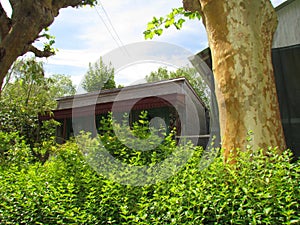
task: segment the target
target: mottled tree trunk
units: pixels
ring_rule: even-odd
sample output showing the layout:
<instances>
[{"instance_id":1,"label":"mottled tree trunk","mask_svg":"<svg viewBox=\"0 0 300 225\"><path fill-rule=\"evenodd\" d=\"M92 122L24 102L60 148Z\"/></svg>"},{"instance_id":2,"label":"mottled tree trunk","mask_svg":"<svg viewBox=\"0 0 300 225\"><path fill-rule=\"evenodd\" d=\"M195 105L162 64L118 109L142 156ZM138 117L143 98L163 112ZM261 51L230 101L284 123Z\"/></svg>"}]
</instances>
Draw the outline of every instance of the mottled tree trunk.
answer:
<instances>
[{"instance_id":1,"label":"mottled tree trunk","mask_svg":"<svg viewBox=\"0 0 300 225\"><path fill-rule=\"evenodd\" d=\"M281 121L271 58L271 48L273 35L277 26L277 16L275 11L269 0L193 0L188 4L189 0L184 3L185 8L200 11L207 31L209 43L211 49L216 89L217 100L219 108L220 122L222 145L225 150L225 157L236 156L238 149L245 150L247 144L247 131L253 131L252 140L251 144L253 149L262 148L266 148L269 146L278 147L283 151L286 147Z\"/></svg>"}]
</instances>

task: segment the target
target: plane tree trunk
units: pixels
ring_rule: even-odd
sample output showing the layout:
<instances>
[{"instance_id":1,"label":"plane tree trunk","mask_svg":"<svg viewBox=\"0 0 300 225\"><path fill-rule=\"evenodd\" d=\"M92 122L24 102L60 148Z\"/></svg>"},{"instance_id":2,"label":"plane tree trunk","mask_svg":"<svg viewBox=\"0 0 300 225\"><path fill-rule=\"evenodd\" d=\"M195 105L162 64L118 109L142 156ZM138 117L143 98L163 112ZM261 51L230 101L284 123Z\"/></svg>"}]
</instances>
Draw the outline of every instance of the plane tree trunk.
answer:
<instances>
[{"instance_id":1,"label":"plane tree trunk","mask_svg":"<svg viewBox=\"0 0 300 225\"><path fill-rule=\"evenodd\" d=\"M183 2L186 10L195 11L199 11L202 16L204 25L208 35L209 45L211 50L216 93L219 110L220 122L220 128L222 145L225 150L225 158L237 156L239 150L245 150L247 143L252 145L254 150L259 148L278 147L281 151L286 148L284 135L281 120L271 58L271 51L273 35L277 26L277 16L275 11L269 0L187 0ZM253 131L251 143L247 142L247 135L248 131Z\"/></svg>"}]
</instances>

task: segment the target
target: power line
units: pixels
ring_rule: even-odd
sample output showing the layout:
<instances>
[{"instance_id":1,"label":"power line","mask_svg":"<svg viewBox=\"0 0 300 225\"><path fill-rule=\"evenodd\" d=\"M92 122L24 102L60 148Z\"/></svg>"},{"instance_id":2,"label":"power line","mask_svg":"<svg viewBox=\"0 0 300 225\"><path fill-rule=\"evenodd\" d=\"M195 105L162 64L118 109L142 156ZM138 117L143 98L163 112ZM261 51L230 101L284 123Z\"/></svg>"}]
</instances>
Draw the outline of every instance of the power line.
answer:
<instances>
[{"instance_id":1,"label":"power line","mask_svg":"<svg viewBox=\"0 0 300 225\"><path fill-rule=\"evenodd\" d=\"M105 26L107 30L115 42L119 47L123 47L121 46L120 46L119 42L116 40L110 29L103 18L102 17L99 11L98 11L97 7L95 7L98 17L99 17Z\"/></svg>"},{"instance_id":2,"label":"power line","mask_svg":"<svg viewBox=\"0 0 300 225\"><path fill-rule=\"evenodd\" d=\"M120 37L117 32L113 25L109 16L107 12L103 6L101 2L99 2L99 4L101 7L109 24L106 23L106 22L101 15L96 6L95 8L96 10L98 15L113 39L118 46L119 47L123 49L128 56L129 56L129 53L126 48ZM111 29L112 29L113 32L111 32ZM111 28L110 30L109 25Z\"/></svg>"},{"instance_id":3,"label":"power line","mask_svg":"<svg viewBox=\"0 0 300 225\"><path fill-rule=\"evenodd\" d=\"M99 3L108 20L108 21L112 28L115 34L123 47L124 47L124 45L118 34L113 25L109 16L107 12L103 6L101 2L101 0Z\"/></svg>"}]
</instances>

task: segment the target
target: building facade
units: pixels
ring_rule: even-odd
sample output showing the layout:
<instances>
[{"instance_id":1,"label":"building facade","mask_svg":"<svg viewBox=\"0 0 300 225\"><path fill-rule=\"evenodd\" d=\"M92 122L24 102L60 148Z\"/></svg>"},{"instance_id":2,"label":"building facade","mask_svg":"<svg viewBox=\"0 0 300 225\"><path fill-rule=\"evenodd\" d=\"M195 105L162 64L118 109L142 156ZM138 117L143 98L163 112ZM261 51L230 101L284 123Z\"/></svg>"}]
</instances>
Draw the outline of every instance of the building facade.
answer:
<instances>
[{"instance_id":1,"label":"building facade","mask_svg":"<svg viewBox=\"0 0 300 225\"><path fill-rule=\"evenodd\" d=\"M102 117L106 117L111 111L113 116L117 121L121 122L124 114L128 115L129 125L138 120L139 116L142 111L147 111L148 115L147 119L152 122L158 127L161 125L165 126L167 133L176 127L176 138L179 140L191 140L195 144L205 146L207 142L209 130L207 116L208 111L202 101L185 78L180 78L171 80L135 85L117 89L107 90L65 97L58 99L58 108L52 112L52 118L62 123L57 129L57 141L61 143L73 136L78 134L82 130L90 132L95 136L101 126L100 121ZM40 117L41 120L49 119L49 116ZM156 124L161 122L163 124Z\"/></svg>"}]
</instances>

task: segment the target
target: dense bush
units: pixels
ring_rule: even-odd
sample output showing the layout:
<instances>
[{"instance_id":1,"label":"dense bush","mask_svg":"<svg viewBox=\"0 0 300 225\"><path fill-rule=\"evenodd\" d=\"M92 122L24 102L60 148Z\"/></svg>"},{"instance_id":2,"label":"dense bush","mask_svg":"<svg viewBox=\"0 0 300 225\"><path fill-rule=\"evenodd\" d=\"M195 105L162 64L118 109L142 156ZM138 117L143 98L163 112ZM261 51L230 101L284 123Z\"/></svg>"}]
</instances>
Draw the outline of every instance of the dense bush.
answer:
<instances>
[{"instance_id":1,"label":"dense bush","mask_svg":"<svg viewBox=\"0 0 300 225\"><path fill-rule=\"evenodd\" d=\"M33 159L32 153L31 150L23 138L19 136L18 132L12 133L7 133L0 131L0 165L2 168L13 167L20 167L18 166L24 167L24 166L29 164Z\"/></svg>"},{"instance_id":2,"label":"dense bush","mask_svg":"<svg viewBox=\"0 0 300 225\"><path fill-rule=\"evenodd\" d=\"M250 151L242 154L235 165L224 165L222 157L216 158L210 166L201 170L199 165L202 152L201 148L195 147L191 158L176 175L151 185L141 186L122 185L95 172L87 161L87 151L82 152L74 140L63 145L54 147L52 157L43 164L39 162L22 164L25 156L23 151L17 152L23 156L10 159L10 167L6 166L2 163L0 169L0 224L300 224L300 166L299 162L290 163L291 155L289 150L280 155L276 154L276 149L270 149L250 154ZM138 165L151 164L166 157L162 153L160 157L151 150L148 156L141 161L137 160L132 161ZM119 158L128 164L133 163L129 159L138 155L137 151L131 156L126 150L113 152L117 158L120 153ZM170 154L177 149L174 141L170 140L162 143L161 149L169 147ZM112 136L112 140L108 141L109 137L102 134L102 139L107 141L108 146L122 146ZM26 145L21 140L11 144L11 150L20 146L26 150ZM95 142L84 134L85 142ZM7 139L1 138L1 144L5 144Z\"/></svg>"}]
</instances>

